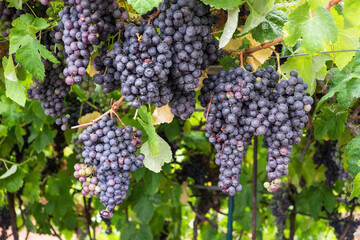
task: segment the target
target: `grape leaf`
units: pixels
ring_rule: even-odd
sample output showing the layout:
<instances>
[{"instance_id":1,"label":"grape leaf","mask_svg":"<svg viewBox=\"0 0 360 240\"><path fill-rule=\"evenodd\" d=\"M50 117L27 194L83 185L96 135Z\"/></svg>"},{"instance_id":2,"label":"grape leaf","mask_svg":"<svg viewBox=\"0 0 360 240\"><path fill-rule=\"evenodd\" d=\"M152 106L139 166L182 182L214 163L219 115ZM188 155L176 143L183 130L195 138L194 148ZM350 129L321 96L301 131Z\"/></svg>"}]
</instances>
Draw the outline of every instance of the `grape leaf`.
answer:
<instances>
[{"instance_id":1,"label":"grape leaf","mask_svg":"<svg viewBox=\"0 0 360 240\"><path fill-rule=\"evenodd\" d=\"M171 123L174 117L174 116L171 112L171 110L169 106L167 105L164 106L159 108L157 107L154 111L152 116L152 120L154 125L158 125L164 123Z\"/></svg>"},{"instance_id":2,"label":"grape leaf","mask_svg":"<svg viewBox=\"0 0 360 240\"><path fill-rule=\"evenodd\" d=\"M140 152L144 154L145 156L144 162L144 166L150 170L156 172L156 173L160 172L163 165L170 162L172 158L172 154L171 149L167 142L164 141L161 137L156 134L158 139L159 146L160 152L158 156L154 156L151 152L150 148L149 143L150 140L144 143L143 144L140 150Z\"/></svg>"},{"instance_id":3,"label":"grape leaf","mask_svg":"<svg viewBox=\"0 0 360 240\"><path fill-rule=\"evenodd\" d=\"M274 2L275 1L263 0L248 0L247 2L250 8L250 13L241 32L241 36L243 36L263 22L266 16L271 10L273 8Z\"/></svg>"},{"instance_id":4,"label":"grape leaf","mask_svg":"<svg viewBox=\"0 0 360 240\"><path fill-rule=\"evenodd\" d=\"M161 0L128 0L128 2L133 8L137 13L141 14L145 14L149 11L153 9L154 7L158 7L158 5L163 1Z\"/></svg>"},{"instance_id":5,"label":"grape leaf","mask_svg":"<svg viewBox=\"0 0 360 240\"><path fill-rule=\"evenodd\" d=\"M332 140L338 139L341 134L345 129L345 124L347 121L348 111L344 110L340 105L332 103L332 104L323 105L319 113L314 120L314 134L315 138L321 140L327 135Z\"/></svg>"},{"instance_id":6,"label":"grape leaf","mask_svg":"<svg viewBox=\"0 0 360 240\"><path fill-rule=\"evenodd\" d=\"M282 36L283 34L282 29L285 23L288 19L287 15L282 11L278 11L274 9L265 17L265 18L263 22L262 22L256 27L251 31L252 35L253 38L257 41L262 43L266 41L266 40L271 41L278 37Z\"/></svg>"},{"instance_id":7,"label":"grape leaf","mask_svg":"<svg viewBox=\"0 0 360 240\"><path fill-rule=\"evenodd\" d=\"M17 168L17 164L13 164L10 168L11 169L8 169L5 173L0 176L0 179L4 179L12 175L16 172Z\"/></svg>"},{"instance_id":8,"label":"grape leaf","mask_svg":"<svg viewBox=\"0 0 360 240\"><path fill-rule=\"evenodd\" d=\"M24 87L18 82L11 81L5 78L6 96L18 104L22 106L25 106L26 100L26 95L24 91Z\"/></svg>"},{"instance_id":9,"label":"grape leaf","mask_svg":"<svg viewBox=\"0 0 360 240\"><path fill-rule=\"evenodd\" d=\"M155 157L159 155L159 151L160 147L157 134L155 128L152 123L152 116L150 112L147 112L145 105L144 107L139 108L139 114L141 118L138 118L138 121L144 129L146 133L148 136L148 146L149 144L151 154Z\"/></svg>"},{"instance_id":10,"label":"grape leaf","mask_svg":"<svg viewBox=\"0 0 360 240\"><path fill-rule=\"evenodd\" d=\"M355 178L353 182L353 189L350 197L349 200L350 201L355 197L359 198L360 196L360 173L358 173Z\"/></svg>"},{"instance_id":11,"label":"grape leaf","mask_svg":"<svg viewBox=\"0 0 360 240\"><path fill-rule=\"evenodd\" d=\"M23 180L25 176L25 174L22 169L18 167L15 173L4 179L0 179L0 188L5 189L10 192L15 192L19 190L22 186L23 184Z\"/></svg>"},{"instance_id":12,"label":"grape leaf","mask_svg":"<svg viewBox=\"0 0 360 240\"><path fill-rule=\"evenodd\" d=\"M359 15L360 9L360 1L356 0L345 0L344 2L343 15L345 19L345 28L348 28L360 26L360 13Z\"/></svg>"},{"instance_id":13,"label":"grape leaf","mask_svg":"<svg viewBox=\"0 0 360 240\"><path fill-rule=\"evenodd\" d=\"M358 163L360 158L360 147L359 149L360 143L360 134L357 135L357 136L350 141L347 145L345 149L345 153L349 155L349 157L347 161L348 165L348 169L347 169L352 177L354 178L356 176L360 173L360 167ZM355 190L355 185L354 188Z\"/></svg>"},{"instance_id":14,"label":"grape leaf","mask_svg":"<svg viewBox=\"0 0 360 240\"><path fill-rule=\"evenodd\" d=\"M41 130L40 134L37 136L34 142L34 146L35 150L39 153L43 151L43 150L47 144L52 142L53 140L53 138L51 133L51 129L45 124Z\"/></svg>"},{"instance_id":15,"label":"grape leaf","mask_svg":"<svg viewBox=\"0 0 360 240\"><path fill-rule=\"evenodd\" d=\"M56 63L60 62L42 45L36 37L36 33L44 29L49 26L45 19L35 18L30 14L24 14L20 16L20 17L13 21L14 28L10 30L10 40L9 53L16 53L16 61L22 64L24 68L28 70L33 76L39 80L43 80L45 75L45 71L44 66L41 60L41 56L42 57L50 61Z\"/></svg>"},{"instance_id":16,"label":"grape leaf","mask_svg":"<svg viewBox=\"0 0 360 240\"><path fill-rule=\"evenodd\" d=\"M13 60L12 55L10 55L8 60L6 66L4 73L5 78L10 81L14 81L17 82L18 80L16 73L14 63L13 65Z\"/></svg>"},{"instance_id":17,"label":"grape leaf","mask_svg":"<svg viewBox=\"0 0 360 240\"><path fill-rule=\"evenodd\" d=\"M314 54L318 53L324 49L325 45L331 42L335 42L337 39L337 29L334 20L333 16L323 7L319 6L316 11L316 15L313 17L311 16L309 3L307 2L297 7L294 11L289 14L289 21L285 24L284 29L286 33L284 40L287 45L293 45L297 42L300 37L302 37L301 45L304 50L310 54Z\"/></svg>"},{"instance_id":18,"label":"grape leaf","mask_svg":"<svg viewBox=\"0 0 360 240\"><path fill-rule=\"evenodd\" d=\"M223 34L221 36L219 42L219 48L222 48L228 44L234 33L238 25L238 19L239 11L240 11L238 7L228 10L228 18L224 28Z\"/></svg>"},{"instance_id":19,"label":"grape leaf","mask_svg":"<svg viewBox=\"0 0 360 240\"><path fill-rule=\"evenodd\" d=\"M17 9L22 9L23 0L5 0L8 2L9 2L8 8L9 7L15 7ZM26 2L25 0L24 2Z\"/></svg>"},{"instance_id":20,"label":"grape leaf","mask_svg":"<svg viewBox=\"0 0 360 240\"><path fill-rule=\"evenodd\" d=\"M225 1L211 0L202 0L203 3L213 6L218 9L232 9L238 7L244 3L244 1L242 0L229 0Z\"/></svg>"},{"instance_id":21,"label":"grape leaf","mask_svg":"<svg viewBox=\"0 0 360 240\"><path fill-rule=\"evenodd\" d=\"M324 96L321 98L317 105L315 112L319 109L322 104L328 99L337 94L337 98L338 102L343 109L347 109L348 108L353 104L356 99L360 97L360 88L359 90L360 82L360 76L358 76L353 73L352 73L347 76L343 74L339 73L341 74L337 74L333 75L333 78L338 78L339 80L334 79L333 81L337 82L337 83L334 87L330 88L329 92Z\"/></svg>"},{"instance_id":22,"label":"grape leaf","mask_svg":"<svg viewBox=\"0 0 360 240\"><path fill-rule=\"evenodd\" d=\"M129 222L126 228L122 231L121 236L121 240L136 240L153 239L153 236L151 232L150 226L147 224L142 224L140 225L140 229L137 229L137 223L133 221Z\"/></svg>"},{"instance_id":23,"label":"grape leaf","mask_svg":"<svg viewBox=\"0 0 360 240\"><path fill-rule=\"evenodd\" d=\"M39 184L40 179L40 175L39 171L32 171L26 176L25 180L24 191L23 190L24 196L25 196L29 198L30 203L33 203L37 201L40 195L40 182Z\"/></svg>"},{"instance_id":24,"label":"grape leaf","mask_svg":"<svg viewBox=\"0 0 360 240\"><path fill-rule=\"evenodd\" d=\"M134 207L134 209L133 209L138 219L144 224L148 223L153 215L154 211L154 205L146 195L143 195Z\"/></svg>"},{"instance_id":25,"label":"grape leaf","mask_svg":"<svg viewBox=\"0 0 360 240\"><path fill-rule=\"evenodd\" d=\"M335 9L332 9L331 12L334 17L335 21L338 31L338 39L335 43L330 46L327 46L326 49L330 51L347 50L356 49L358 45L359 41L360 33L360 27L344 28L344 15L339 15ZM356 51L352 51L348 52L344 52L334 53L335 56L334 61L339 69L342 70L352 59L355 55Z\"/></svg>"}]
</instances>

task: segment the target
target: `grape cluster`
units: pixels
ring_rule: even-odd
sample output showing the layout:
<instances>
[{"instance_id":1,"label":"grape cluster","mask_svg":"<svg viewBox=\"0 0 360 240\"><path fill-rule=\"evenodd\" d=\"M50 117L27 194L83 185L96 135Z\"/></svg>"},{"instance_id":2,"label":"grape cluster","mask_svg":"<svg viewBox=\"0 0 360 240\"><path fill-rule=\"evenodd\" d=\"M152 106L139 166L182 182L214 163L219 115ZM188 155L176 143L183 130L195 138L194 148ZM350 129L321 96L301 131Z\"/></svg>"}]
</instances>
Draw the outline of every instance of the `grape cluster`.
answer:
<instances>
[{"instance_id":1,"label":"grape cluster","mask_svg":"<svg viewBox=\"0 0 360 240\"><path fill-rule=\"evenodd\" d=\"M160 14L154 21L154 25L159 28L164 42L169 43L171 47L173 65L170 70L170 80L169 84L174 95L169 105L172 109L173 114L183 119L188 118L194 111L196 101L192 100L195 94L194 90L199 84L199 78L202 74L201 70L206 68L220 57L222 53L218 48L218 41L211 35L210 30L211 25L217 23L218 17L210 14L210 7L203 4L197 0L166 0L159 5ZM185 105L191 106L188 108L179 107L177 106L185 103L178 100L186 101Z\"/></svg>"},{"instance_id":2,"label":"grape cluster","mask_svg":"<svg viewBox=\"0 0 360 240\"><path fill-rule=\"evenodd\" d=\"M84 146L82 153L84 160L84 167L79 169L85 169L85 176L89 176L89 174L94 174L91 176L96 176L98 189L94 183L96 191L100 188L100 200L106 208L100 212L101 216L105 218L111 218L115 207L121 204L126 196L126 192L129 186L130 176L130 172L142 167L144 158L144 154L136 154L137 149L141 147L141 140L142 132L130 126L123 128L116 127L117 118L110 118L107 114L97 122L90 126L79 135L79 140L83 142ZM91 171L86 172L90 165L92 165ZM79 179L83 175L79 173ZM85 194L88 188L83 192Z\"/></svg>"},{"instance_id":3,"label":"grape cluster","mask_svg":"<svg viewBox=\"0 0 360 240\"><path fill-rule=\"evenodd\" d=\"M187 180L187 176L194 179L196 184L204 184L206 179L207 173L206 165L202 162L202 159L203 155L199 154L197 154L193 156L190 156L190 159L185 161L181 162L181 170L176 172L177 178L182 184L182 182Z\"/></svg>"},{"instance_id":4,"label":"grape cluster","mask_svg":"<svg viewBox=\"0 0 360 240\"><path fill-rule=\"evenodd\" d=\"M291 205L289 191L289 189L285 188L281 188L276 192L275 192L269 203L269 208L273 216L275 216L275 224L277 227L277 239L282 239L284 235L284 231L286 228L286 220L288 216L288 209Z\"/></svg>"},{"instance_id":5,"label":"grape cluster","mask_svg":"<svg viewBox=\"0 0 360 240\"><path fill-rule=\"evenodd\" d=\"M21 9L17 9L13 7L9 7L9 2L5 1L0 1L0 32L2 36L3 37L7 37L10 33L11 26L12 21L19 17L22 14L27 13L31 13L31 9L38 17L45 17L47 8L43 6L39 2L32 0L28 1L27 4L23 4Z\"/></svg>"},{"instance_id":6,"label":"grape cluster","mask_svg":"<svg viewBox=\"0 0 360 240\"><path fill-rule=\"evenodd\" d=\"M350 177L347 171L342 167L341 160L340 151L338 148L336 139L335 141L329 140L331 141L322 141L324 142L316 141L314 145L316 150L313 156L313 163L319 166L323 164L326 168L325 175L325 183L329 188L333 188L334 184L337 180L348 180Z\"/></svg>"},{"instance_id":7,"label":"grape cluster","mask_svg":"<svg viewBox=\"0 0 360 240\"><path fill-rule=\"evenodd\" d=\"M332 226L336 235L338 238L343 235L344 232L347 231L347 233L343 239L346 240L351 240L355 239L354 236L354 235L357 231L360 225L360 221L349 219L351 220L344 219L340 219L340 215L338 218L333 220L329 222L330 226ZM348 230L346 229L349 228ZM350 224L350 228L349 226Z\"/></svg>"},{"instance_id":8,"label":"grape cluster","mask_svg":"<svg viewBox=\"0 0 360 240\"><path fill-rule=\"evenodd\" d=\"M54 46L57 41L53 38L56 32L47 32L42 38L41 43L45 45L60 62L61 63L52 63L44 59L42 60L44 64L45 70L45 77L43 82L38 81L37 79L33 77L33 83L27 91L29 99L39 100L44 111L46 115L50 115L52 118L56 118L55 123L58 125L60 125L62 130L65 131L67 127L68 118L65 115L67 110L66 105L64 101L70 90L70 86L66 85L64 81L65 77L63 73L64 67L65 66L63 58L62 45L58 43L58 50L55 54L54 50L55 48Z\"/></svg>"},{"instance_id":9,"label":"grape cluster","mask_svg":"<svg viewBox=\"0 0 360 240\"><path fill-rule=\"evenodd\" d=\"M207 119L205 126L207 136L210 142L214 144L217 151L215 158L215 163L220 166L220 173L218 186L225 192L234 195L237 191L241 191L242 187L239 183L239 175L242 170L242 162L247 148L253 136L265 135L264 140L264 145L268 150L268 164L266 168L270 183L267 187L270 191L276 191L280 183L280 177L288 174L287 166L290 160L292 145L300 142L301 131L308 119L305 114L311 110L312 98L307 96L305 92L307 85L301 78L297 76L297 72L292 71L289 80L283 80L278 83L279 75L271 66L253 73L251 65L246 65L245 68L230 68L217 74L210 75L203 81L204 86L199 97L202 106L208 109L204 114Z\"/></svg>"},{"instance_id":10,"label":"grape cluster","mask_svg":"<svg viewBox=\"0 0 360 240\"><path fill-rule=\"evenodd\" d=\"M84 165L86 164L80 164L78 163L74 165L75 172L74 173L74 177L78 178L81 183L82 183L82 187L81 194L84 196L90 197L94 195L99 195L101 191L100 187L98 185L98 180L96 176L96 172L94 168L95 167Z\"/></svg>"},{"instance_id":11,"label":"grape cluster","mask_svg":"<svg viewBox=\"0 0 360 240\"><path fill-rule=\"evenodd\" d=\"M121 72L121 92L126 100L132 103L132 107L137 109L142 105L140 104L149 103L154 104L158 107L166 105L171 98L172 94L167 84L168 79L169 69L172 65L170 48L168 44L161 39L154 26L143 21L139 27L133 24L128 24L125 31L125 41L123 47L123 54L116 55L115 62L117 70Z\"/></svg>"},{"instance_id":12,"label":"grape cluster","mask_svg":"<svg viewBox=\"0 0 360 240\"><path fill-rule=\"evenodd\" d=\"M65 82L69 85L76 83L80 83L86 74L86 69L90 61L90 56L93 49L93 45L97 45L101 42L106 40L108 34L116 31L116 24L115 20L121 18L121 11L117 8L119 7L117 2L113 0L106 1L96 0L69 0L65 2L71 6L65 6L58 16L63 20L59 22L59 24L61 31L54 36L58 39L62 39L65 45L65 51L67 56L66 60L67 66L64 70Z\"/></svg>"},{"instance_id":13,"label":"grape cluster","mask_svg":"<svg viewBox=\"0 0 360 240\"><path fill-rule=\"evenodd\" d=\"M116 56L121 53L121 49L122 45L120 42L115 42L111 51L108 50L107 46L103 46L99 50L99 56L94 57L94 69L100 73L94 75L93 80L95 83L100 85L105 93L109 93L120 88L121 84L120 82L121 72L117 71L116 66L114 62Z\"/></svg>"}]
</instances>

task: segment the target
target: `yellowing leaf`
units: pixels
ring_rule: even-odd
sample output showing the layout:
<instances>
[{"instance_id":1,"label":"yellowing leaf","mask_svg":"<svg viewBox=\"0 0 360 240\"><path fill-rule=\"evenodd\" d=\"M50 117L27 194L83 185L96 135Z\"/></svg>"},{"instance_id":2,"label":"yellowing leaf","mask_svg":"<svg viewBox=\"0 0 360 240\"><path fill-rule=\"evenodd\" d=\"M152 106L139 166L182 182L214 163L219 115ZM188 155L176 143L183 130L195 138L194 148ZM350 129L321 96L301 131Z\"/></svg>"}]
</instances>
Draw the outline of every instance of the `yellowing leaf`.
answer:
<instances>
[{"instance_id":1,"label":"yellowing leaf","mask_svg":"<svg viewBox=\"0 0 360 240\"><path fill-rule=\"evenodd\" d=\"M186 205L189 199L189 195L187 187L187 182L183 182L181 186L182 192L180 196L180 203L184 205L185 203Z\"/></svg>"},{"instance_id":2,"label":"yellowing leaf","mask_svg":"<svg viewBox=\"0 0 360 240\"><path fill-rule=\"evenodd\" d=\"M88 123L92 120L96 120L95 119L101 116L101 114L99 112L95 111L91 113L89 113L79 118L78 122L80 125L83 124ZM87 128L88 127L82 127L78 129L78 132L81 132Z\"/></svg>"},{"instance_id":3,"label":"yellowing leaf","mask_svg":"<svg viewBox=\"0 0 360 240\"><path fill-rule=\"evenodd\" d=\"M203 86L203 79L207 78L208 77L207 72L209 68L208 68L204 70L202 70L202 75L199 79L199 86L193 90L197 91L201 90L201 89Z\"/></svg>"},{"instance_id":4,"label":"yellowing leaf","mask_svg":"<svg viewBox=\"0 0 360 240\"><path fill-rule=\"evenodd\" d=\"M152 116L152 120L154 125L158 125L164 123L171 123L174 117L174 116L171 112L171 108L168 105L158 108L155 109L153 114Z\"/></svg>"},{"instance_id":5,"label":"yellowing leaf","mask_svg":"<svg viewBox=\"0 0 360 240\"><path fill-rule=\"evenodd\" d=\"M91 59L91 63L89 65L87 69L87 71L90 77L92 77L96 74L100 72L98 70L97 72L94 68L94 61L95 60Z\"/></svg>"},{"instance_id":6,"label":"yellowing leaf","mask_svg":"<svg viewBox=\"0 0 360 240\"><path fill-rule=\"evenodd\" d=\"M223 49L226 50L238 50L242 45L244 37L239 37L241 38L231 39L228 43Z\"/></svg>"},{"instance_id":7,"label":"yellowing leaf","mask_svg":"<svg viewBox=\"0 0 360 240\"><path fill-rule=\"evenodd\" d=\"M255 71L259 66L260 66L272 55L273 51L270 49L264 49L251 54L253 56L247 57L246 62L252 65ZM250 44L250 48L258 46L260 43L253 39L253 37L249 34L248 34L244 36L249 40Z\"/></svg>"}]
</instances>

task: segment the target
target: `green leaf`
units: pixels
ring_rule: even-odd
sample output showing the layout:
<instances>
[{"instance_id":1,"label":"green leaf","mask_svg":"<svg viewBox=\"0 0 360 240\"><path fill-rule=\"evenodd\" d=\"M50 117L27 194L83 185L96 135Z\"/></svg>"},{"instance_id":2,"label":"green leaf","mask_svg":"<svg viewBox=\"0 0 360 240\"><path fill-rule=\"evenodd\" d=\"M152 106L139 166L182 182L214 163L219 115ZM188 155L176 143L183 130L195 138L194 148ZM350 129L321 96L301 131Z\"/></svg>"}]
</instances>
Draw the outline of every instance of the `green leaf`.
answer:
<instances>
[{"instance_id":1,"label":"green leaf","mask_svg":"<svg viewBox=\"0 0 360 240\"><path fill-rule=\"evenodd\" d=\"M144 162L144 166L150 170L156 172L160 172L163 165L170 162L172 158L172 154L171 149L167 142L164 141L161 137L157 135L158 139L160 152L158 156L155 157L151 152L150 147L148 141L143 144L140 150L140 152L144 154L145 156Z\"/></svg>"},{"instance_id":2,"label":"green leaf","mask_svg":"<svg viewBox=\"0 0 360 240\"><path fill-rule=\"evenodd\" d=\"M60 186L61 182L60 184L59 182L55 177L51 177L47 182L46 191L49 195L54 196L60 196Z\"/></svg>"},{"instance_id":3,"label":"green leaf","mask_svg":"<svg viewBox=\"0 0 360 240\"><path fill-rule=\"evenodd\" d=\"M4 179L12 175L16 172L17 168L17 164L13 164L10 168L11 169L8 169L5 173L0 176L0 179Z\"/></svg>"},{"instance_id":4,"label":"green leaf","mask_svg":"<svg viewBox=\"0 0 360 240\"><path fill-rule=\"evenodd\" d=\"M236 7L238 7L243 4L244 1L242 0L229 0L225 1L213 0L202 0L203 3L213 6L218 9L232 9Z\"/></svg>"},{"instance_id":5,"label":"green leaf","mask_svg":"<svg viewBox=\"0 0 360 240\"><path fill-rule=\"evenodd\" d=\"M338 139L341 134L345 129L345 124L347 121L348 111L343 110L338 104L332 104L322 105L321 111L316 117L314 121L314 135L316 139L323 139L327 135L332 140Z\"/></svg>"},{"instance_id":6,"label":"green leaf","mask_svg":"<svg viewBox=\"0 0 360 240\"><path fill-rule=\"evenodd\" d=\"M329 188L324 185L321 185L320 189L319 189L322 195L322 199L324 202L325 209L329 212L333 212L336 203L336 199L332 191L333 190Z\"/></svg>"},{"instance_id":7,"label":"green leaf","mask_svg":"<svg viewBox=\"0 0 360 240\"><path fill-rule=\"evenodd\" d=\"M238 25L238 19L239 11L240 11L238 7L228 10L228 18L225 25L223 33L219 41L219 48L222 48L228 44L234 33Z\"/></svg>"},{"instance_id":8,"label":"green leaf","mask_svg":"<svg viewBox=\"0 0 360 240\"><path fill-rule=\"evenodd\" d=\"M154 212L154 206L153 204L147 196L146 195L141 198L140 199L135 206L134 209L133 209L137 217L141 222L142 223L148 223L152 217Z\"/></svg>"},{"instance_id":9,"label":"green leaf","mask_svg":"<svg viewBox=\"0 0 360 240\"><path fill-rule=\"evenodd\" d=\"M8 177L4 179L0 179L0 188L4 188L8 191L11 192L15 192L19 190L22 186L23 184L23 180L25 176L25 174L21 168L19 167L18 167L16 172Z\"/></svg>"},{"instance_id":10,"label":"green leaf","mask_svg":"<svg viewBox=\"0 0 360 240\"><path fill-rule=\"evenodd\" d=\"M360 9L360 1L356 0L345 0L344 3L343 13L345 20L345 28L348 28L360 26L360 13L359 15Z\"/></svg>"},{"instance_id":11,"label":"green leaf","mask_svg":"<svg viewBox=\"0 0 360 240\"><path fill-rule=\"evenodd\" d=\"M360 77L353 74L352 73L347 76L343 74L336 71L338 73L333 75L333 80L337 83L335 87L331 87L329 91L326 95L321 98L317 105L315 112L317 112L321 105L327 100L332 97L337 93L337 100L341 107L345 109L350 107L354 102L356 99L360 97L360 91L359 93L360 83Z\"/></svg>"},{"instance_id":12,"label":"green leaf","mask_svg":"<svg viewBox=\"0 0 360 240\"><path fill-rule=\"evenodd\" d=\"M178 207L180 204L180 197L182 193L182 189L180 185L181 184L176 184L172 187L171 192L171 199L174 206L174 207Z\"/></svg>"},{"instance_id":13,"label":"green leaf","mask_svg":"<svg viewBox=\"0 0 360 240\"><path fill-rule=\"evenodd\" d=\"M316 11L316 15L312 18L310 11L310 7L307 2L297 7L294 11L289 14L290 21L285 24L284 29L287 34L284 39L287 45L294 45L301 36L302 38L301 46L306 52L310 54L314 54L318 53L324 49L325 45L331 42L335 42L337 39L337 29L334 20L333 16L323 7L319 6Z\"/></svg>"},{"instance_id":14,"label":"green leaf","mask_svg":"<svg viewBox=\"0 0 360 240\"><path fill-rule=\"evenodd\" d=\"M142 114L139 116L143 115L141 120L139 117L138 120L140 124L141 124L145 131L148 137L148 146L149 144L151 154L155 157L159 155L160 146L159 143L158 136L156 132L155 128L152 124L152 116L150 112L146 112L146 113L141 110L141 113L140 111L138 112ZM146 123L142 120L142 119L146 119Z\"/></svg>"},{"instance_id":15,"label":"green leaf","mask_svg":"<svg viewBox=\"0 0 360 240\"><path fill-rule=\"evenodd\" d=\"M340 50L350 50L358 48L360 33L360 27L347 28L346 30L344 27L344 16L338 14L336 10L332 9L331 12L335 19L335 21L338 31L338 40L331 46L327 47L327 50L339 51ZM348 52L344 52L334 53L335 56L334 61L339 69L342 70L352 59L355 55L356 51L352 51ZM360 18L360 14L356 14L359 16ZM358 3L360 4L359 0Z\"/></svg>"},{"instance_id":16,"label":"green leaf","mask_svg":"<svg viewBox=\"0 0 360 240\"><path fill-rule=\"evenodd\" d=\"M26 45L22 45L16 52L16 61L22 63L23 67L27 69L35 78L40 80L44 79L45 75L45 69L43 64L41 60L41 56L37 48L38 45L36 40L29 36L25 36L24 39L26 39L27 44Z\"/></svg>"},{"instance_id":17,"label":"green leaf","mask_svg":"<svg viewBox=\"0 0 360 240\"><path fill-rule=\"evenodd\" d=\"M360 173L358 173L355 178L353 182L353 189L350 197L349 200L350 201L355 197L359 198L360 196Z\"/></svg>"},{"instance_id":18,"label":"green leaf","mask_svg":"<svg viewBox=\"0 0 360 240\"><path fill-rule=\"evenodd\" d=\"M47 144L52 142L53 140L52 134L51 133L51 129L47 126L49 125L44 125L40 132L40 133L36 138L34 142L34 146L35 150L39 153L43 151L43 150Z\"/></svg>"},{"instance_id":19,"label":"green leaf","mask_svg":"<svg viewBox=\"0 0 360 240\"><path fill-rule=\"evenodd\" d=\"M271 41L278 37L282 36L283 34L282 29L285 23L288 19L287 14L282 11L278 11L274 9L265 17L265 18L263 22L262 22L255 28L251 31L252 33L253 38L257 41L262 43L266 41L266 40Z\"/></svg>"},{"instance_id":20,"label":"green leaf","mask_svg":"<svg viewBox=\"0 0 360 240\"><path fill-rule=\"evenodd\" d=\"M37 202L40 195L40 172L36 171L32 171L26 176L25 181L24 190L23 192L24 196L28 197L31 204L32 203Z\"/></svg>"},{"instance_id":21,"label":"green leaf","mask_svg":"<svg viewBox=\"0 0 360 240\"><path fill-rule=\"evenodd\" d=\"M16 73L14 63L13 65L13 60L12 55L10 55L8 60L7 63L4 73L5 78L10 81L14 81L17 82L18 80Z\"/></svg>"},{"instance_id":22,"label":"green leaf","mask_svg":"<svg viewBox=\"0 0 360 240\"><path fill-rule=\"evenodd\" d=\"M133 8L136 12L140 14L144 14L149 11L153 9L154 7L158 7L158 5L163 1L161 0L128 0L128 2Z\"/></svg>"},{"instance_id":23,"label":"green leaf","mask_svg":"<svg viewBox=\"0 0 360 240\"><path fill-rule=\"evenodd\" d=\"M9 2L8 8L9 7L15 7L17 9L22 9L22 5L24 1L25 2L27 1L20 0L7 0L5 1Z\"/></svg>"},{"instance_id":24,"label":"green leaf","mask_svg":"<svg viewBox=\"0 0 360 240\"><path fill-rule=\"evenodd\" d=\"M26 100L26 96L24 91L24 87L18 82L11 81L5 78L6 96L18 104L22 106L25 106Z\"/></svg>"},{"instance_id":25,"label":"green leaf","mask_svg":"<svg viewBox=\"0 0 360 240\"><path fill-rule=\"evenodd\" d=\"M121 240L136 240L153 239L153 235L152 235L150 227L146 224L142 224L140 225L140 229L137 229L137 225L136 222L130 221L132 222L129 222L127 227L122 231L121 236Z\"/></svg>"},{"instance_id":26,"label":"green leaf","mask_svg":"<svg viewBox=\"0 0 360 240\"><path fill-rule=\"evenodd\" d=\"M360 147L359 149L360 143L360 135L359 133L356 137L349 142L345 149L345 154L346 152L349 156L348 160L347 161L348 165L349 165L347 170L348 170L350 174L353 178L358 175L359 172L360 174L360 167L358 163L360 159Z\"/></svg>"},{"instance_id":27,"label":"green leaf","mask_svg":"<svg viewBox=\"0 0 360 240\"><path fill-rule=\"evenodd\" d=\"M244 27L241 33L241 37L242 36L246 34L251 30L258 26L259 24L263 22L266 16L271 10L273 8L274 2L275 1L263 0L248 0L247 2L250 8L250 14L247 19L245 23Z\"/></svg>"}]
</instances>

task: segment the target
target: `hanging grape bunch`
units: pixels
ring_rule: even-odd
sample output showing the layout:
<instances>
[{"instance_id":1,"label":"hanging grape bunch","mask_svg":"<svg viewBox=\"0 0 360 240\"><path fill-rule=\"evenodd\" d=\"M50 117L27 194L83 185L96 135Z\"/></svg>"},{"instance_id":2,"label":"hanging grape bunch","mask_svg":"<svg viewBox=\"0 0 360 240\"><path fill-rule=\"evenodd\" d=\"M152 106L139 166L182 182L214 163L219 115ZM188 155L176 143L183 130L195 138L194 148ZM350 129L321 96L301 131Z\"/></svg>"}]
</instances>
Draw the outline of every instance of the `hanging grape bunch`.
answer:
<instances>
[{"instance_id":1,"label":"hanging grape bunch","mask_svg":"<svg viewBox=\"0 0 360 240\"><path fill-rule=\"evenodd\" d=\"M81 192L84 196L100 195L100 201L107 208L99 212L103 218L111 218L113 214L115 207L120 205L126 196L126 192L129 186L130 180L130 171L134 171L138 168L143 167L144 154L136 154L137 149L141 147L142 139L141 141L142 132L131 126L121 127L116 127L117 119L104 115L99 121L87 127L79 136L79 140L83 143L84 147L82 154L85 163L74 165L75 171L74 175L81 182L83 188Z\"/></svg>"},{"instance_id":2,"label":"hanging grape bunch","mask_svg":"<svg viewBox=\"0 0 360 240\"><path fill-rule=\"evenodd\" d=\"M220 173L218 186L226 193L233 195L243 188L239 183L239 176L242 170L242 161L253 136L264 135L264 147L268 149L267 168L269 183L265 183L265 187L270 191L276 191L279 187L281 182L280 177L288 175L287 167L290 161L291 151L293 145L301 141L302 129L308 121L306 114L311 110L312 98L306 95L307 84L299 77L297 71L291 71L289 79L278 82L280 76L271 66L253 73L251 65L246 65L244 69L239 67L235 69L231 68L218 74L209 75L209 79L203 79L204 86L199 97L202 106L208 109L204 114L207 120L205 127L207 136L216 149L215 163L220 166Z\"/></svg>"}]
</instances>

